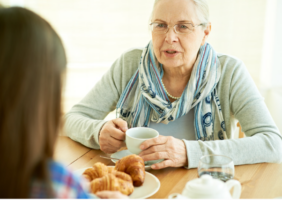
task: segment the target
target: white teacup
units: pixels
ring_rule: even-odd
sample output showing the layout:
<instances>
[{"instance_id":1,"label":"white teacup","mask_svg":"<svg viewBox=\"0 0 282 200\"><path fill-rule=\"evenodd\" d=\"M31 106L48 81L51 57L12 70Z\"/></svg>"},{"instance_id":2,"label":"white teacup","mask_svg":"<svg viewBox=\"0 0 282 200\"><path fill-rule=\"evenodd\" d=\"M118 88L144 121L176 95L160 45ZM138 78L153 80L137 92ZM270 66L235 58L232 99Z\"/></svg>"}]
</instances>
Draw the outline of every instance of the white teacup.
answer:
<instances>
[{"instance_id":1,"label":"white teacup","mask_svg":"<svg viewBox=\"0 0 282 200\"><path fill-rule=\"evenodd\" d=\"M141 143L149 139L156 138L160 135L159 134L158 131L155 130L150 128L144 127L134 127L136 128L131 128L126 131L126 138L125 142L127 147L130 152L134 154L138 154L142 151L140 148Z\"/></svg>"}]
</instances>

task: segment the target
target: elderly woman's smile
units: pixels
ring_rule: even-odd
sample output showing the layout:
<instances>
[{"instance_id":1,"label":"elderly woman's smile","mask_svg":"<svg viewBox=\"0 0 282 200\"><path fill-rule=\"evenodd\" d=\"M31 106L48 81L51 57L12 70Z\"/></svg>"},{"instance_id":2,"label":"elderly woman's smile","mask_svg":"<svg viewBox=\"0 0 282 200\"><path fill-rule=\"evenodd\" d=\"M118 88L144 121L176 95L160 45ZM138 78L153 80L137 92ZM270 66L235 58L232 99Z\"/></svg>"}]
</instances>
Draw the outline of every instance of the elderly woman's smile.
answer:
<instances>
[{"instance_id":1,"label":"elderly woman's smile","mask_svg":"<svg viewBox=\"0 0 282 200\"><path fill-rule=\"evenodd\" d=\"M151 21L152 39L153 44L154 52L159 62L163 64L164 69L174 67L185 67L189 71L190 71L196 59L198 51L201 45L205 43L207 32L203 29L204 22L200 20L198 15L197 15L194 3L190 0L179 0L175 1L167 0L159 0L156 4L153 12Z\"/></svg>"},{"instance_id":2,"label":"elderly woman's smile","mask_svg":"<svg viewBox=\"0 0 282 200\"><path fill-rule=\"evenodd\" d=\"M174 57L178 55L179 53L180 55L180 51L179 51L172 49L165 49L167 50L163 50L163 51L165 55L165 56L170 57Z\"/></svg>"}]
</instances>

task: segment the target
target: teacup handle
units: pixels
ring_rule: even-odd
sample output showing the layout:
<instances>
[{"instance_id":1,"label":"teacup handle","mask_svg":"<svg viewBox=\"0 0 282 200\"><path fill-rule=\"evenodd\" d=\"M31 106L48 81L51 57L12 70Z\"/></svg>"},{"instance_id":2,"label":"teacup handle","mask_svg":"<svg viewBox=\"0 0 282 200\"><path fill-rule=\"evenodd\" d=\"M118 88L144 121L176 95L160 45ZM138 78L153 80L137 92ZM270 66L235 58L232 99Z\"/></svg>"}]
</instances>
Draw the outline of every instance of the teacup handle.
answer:
<instances>
[{"instance_id":1,"label":"teacup handle","mask_svg":"<svg viewBox=\"0 0 282 200\"><path fill-rule=\"evenodd\" d=\"M230 180L226 182L226 185L230 193L231 188L234 187L233 193L232 196L233 199L239 199L241 194L241 185L239 181L235 180Z\"/></svg>"},{"instance_id":2,"label":"teacup handle","mask_svg":"<svg viewBox=\"0 0 282 200\"><path fill-rule=\"evenodd\" d=\"M182 195L177 193L174 193L170 195L169 194L168 199L186 199L188 198Z\"/></svg>"}]
</instances>

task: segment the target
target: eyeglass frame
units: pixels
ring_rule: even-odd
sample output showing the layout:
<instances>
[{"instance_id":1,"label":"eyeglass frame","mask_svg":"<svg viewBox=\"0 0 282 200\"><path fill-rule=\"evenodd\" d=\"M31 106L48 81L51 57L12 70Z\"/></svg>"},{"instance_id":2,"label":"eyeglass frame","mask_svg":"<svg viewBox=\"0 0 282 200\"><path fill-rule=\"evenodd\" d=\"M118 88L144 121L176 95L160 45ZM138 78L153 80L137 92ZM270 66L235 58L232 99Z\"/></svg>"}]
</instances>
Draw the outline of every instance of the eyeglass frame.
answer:
<instances>
[{"instance_id":1,"label":"eyeglass frame","mask_svg":"<svg viewBox=\"0 0 282 200\"><path fill-rule=\"evenodd\" d=\"M191 23L187 22L189 23L176 24L173 26L174 32L177 34L186 34L188 33L183 33L179 32L176 30L176 26L184 24L191 24L193 26L193 30L191 30L188 28L190 31L193 31L195 27L206 25L206 23L202 23L195 25L192 23ZM166 34L169 30L170 26L168 24L167 26L167 30L164 32L160 34ZM153 24L162 24L157 22L153 22L149 24L149 27L152 27ZM153 32L152 28L150 28L152 32Z\"/></svg>"}]
</instances>

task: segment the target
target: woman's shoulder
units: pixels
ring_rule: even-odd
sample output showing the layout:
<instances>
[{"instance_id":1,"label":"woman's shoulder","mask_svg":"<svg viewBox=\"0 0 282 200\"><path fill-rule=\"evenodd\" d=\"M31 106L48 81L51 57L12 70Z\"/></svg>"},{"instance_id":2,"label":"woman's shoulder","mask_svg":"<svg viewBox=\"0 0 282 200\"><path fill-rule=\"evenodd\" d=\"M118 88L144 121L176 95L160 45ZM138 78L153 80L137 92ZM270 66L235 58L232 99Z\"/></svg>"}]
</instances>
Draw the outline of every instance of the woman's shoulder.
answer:
<instances>
[{"instance_id":1,"label":"woman's shoulder","mask_svg":"<svg viewBox=\"0 0 282 200\"><path fill-rule=\"evenodd\" d=\"M246 73L246 68L244 62L240 59L234 56L230 56L232 55L218 53L217 56L220 62L221 67L222 71L222 75L225 76L234 76L234 74L239 74Z\"/></svg>"},{"instance_id":2,"label":"woman's shoulder","mask_svg":"<svg viewBox=\"0 0 282 200\"><path fill-rule=\"evenodd\" d=\"M132 48L122 53L120 57L114 62L109 72L106 77L108 81L109 80L114 79L117 86L122 86L120 89L124 88L127 84L130 79L136 71L138 69L141 57L143 50L142 48Z\"/></svg>"},{"instance_id":3,"label":"woman's shoulder","mask_svg":"<svg viewBox=\"0 0 282 200\"><path fill-rule=\"evenodd\" d=\"M57 162L53 160L49 160L48 165L48 169L50 170L51 174L51 178L54 179L58 178L59 179L63 177L64 176L71 176L72 174L67 168L66 166L61 163Z\"/></svg>"},{"instance_id":4,"label":"woman's shoulder","mask_svg":"<svg viewBox=\"0 0 282 200\"><path fill-rule=\"evenodd\" d=\"M139 48L137 47L135 48L131 48L122 53L123 58L124 58L130 61L138 60L139 61L144 48L140 47Z\"/></svg>"},{"instance_id":5,"label":"woman's shoulder","mask_svg":"<svg viewBox=\"0 0 282 200\"><path fill-rule=\"evenodd\" d=\"M86 191L83 187L82 183L82 179L77 175L70 171L67 167L62 164L52 160L48 162L48 166L51 178L52 185L55 192L56 197L59 198L89 198L89 196ZM65 192L68 191L67 193Z\"/></svg>"},{"instance_id":6,"label":"woman's shoulder","mask_svg":"<svg viewBox=\"0 0 282 200\"><path fill-rule=\"evenodd\" d=\"M226 67L234 67L243 65L243 61L236 57L231 55L219 53L218 52L217 56L222 66L223 68L223 66Z\"/></svg>"},{"instance_id":7,"label":"woman's shoulder","mask_svg":"<svg viewBox=\"0 0 282 200\"><path fill-rule=\"evenodd\" d=\"M131 48L121 54L121 55L116 62L119 66L120 67L124 68L124 67L128 70L130 68L135 71L138 68L141 57L143 50L143 48Z\"/></svg>"}]
</instances>

